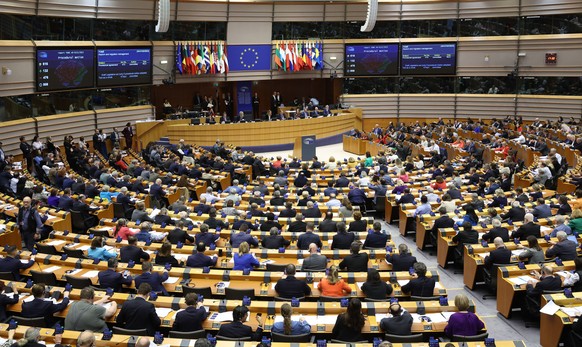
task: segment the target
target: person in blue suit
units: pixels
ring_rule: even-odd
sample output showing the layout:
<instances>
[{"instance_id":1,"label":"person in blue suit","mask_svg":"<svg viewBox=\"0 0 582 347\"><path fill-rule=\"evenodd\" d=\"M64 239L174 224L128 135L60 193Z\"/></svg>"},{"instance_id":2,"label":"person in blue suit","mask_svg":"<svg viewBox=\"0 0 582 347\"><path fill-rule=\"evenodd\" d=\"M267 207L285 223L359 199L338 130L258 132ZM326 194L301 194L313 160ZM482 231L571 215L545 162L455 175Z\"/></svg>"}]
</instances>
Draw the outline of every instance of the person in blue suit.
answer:
<instances>
[{"instance_id":1,"label":"person in blue suit","mask_svg":"<svg viewBox=\"0 0 582 347\"><path fill-rule=\"evenodd\" d=\"M65 188L63 194L59 199L58 208L65 211L70 211L73 206L74 201L70 196L71 192L70 188Z\"/></svg>"},{"instance_id":2,"label":"person in blue suit","mask_svg":"<svg viewBox=\"0 0 582 347\"><path fill-rule=\"evenodd\" d=\"M262 316L257 315L256 318L258 326L255 332L253 332L251 327L243 324L247 319L249 313L249 309L245 306L238 305L233 311L233 323L221 324L219 331L217 335L232 338L240 338L249 337L253 340L258 340L261 338L263 330L263 325Z\"/></svg>"},{"instance_id":3,"label":"person in blue suit","mask_svg":"<svg viewBox=\"0 0 582 347\"><path fill-rule=\"evenodd\" d=\"M185 332L203 330L202 324L207 318L209 314L204 307L197 294L195 293L188 293L185 297L185 302L188 307L176 314L173 325L172 330Z\"/></svg>"},{"instance_id":4,"label":"person in blue suit","mask_svg":"<svg viewBox=\"0 0 582 347\"><path fill-rule=\"evenodd\" d=\"M34 297L33 301L23 302L22 305L22 310L21 315L26 318L44 317L47 326L52 326L56 321L52 314L62 311L69 305L69 291L65 291L63 294L63 299L59 304L44 300L45 290L45 285L41 283L32 285L31 292Z\"/></svg>"},{"instance_id":5,"label":"person in blue suit","mask_svg":"<svg viewBox=\"0 0 582 347\"><path fill-rule=\"evenodd\" d=\"M108 261L108 269L98 273L99 284L102 289L111 288L118 293L122 288L123 284L127 285L131 285L133 280L128 272L122 273L117 272L118 260L115 258L110 258Z\"/></svg>"},{"instance_id":6,"label":"person in blue suit","mask_svg":"<svg viewBox=\"0 0 582 347\"><path fill-rule=\"evenodd\" d=\"M250 249L248 242L242 242L239 247L239 252L234 254L234 265L233 270L242 270L256 267L261 266L259 262L255 257L255 256L249 253Z\"/></svg>"},{"instance_id":7,"label":"person in blue suit","mask_svg":"<svg viewBox=\"0 0 582 347\"><path fill-rule=\"evenodd\" d=\"M14 246L7 246L6 249L7 256L1 259L0 260L0 272L11 272L16 280L19 281L21 278L19 270L29 268L35 263L34 256L31 256L29 261L26 263L22 263L18 256L18 249Z\"/></svg>"},{"instance_id":8,"label":"person in blue suit","mask_svg":"<svg viewBox=\"0 0 582 347\"><path fill-rule=\"evenodd\" d=\"M374 232L367 235L363 246L365 248L385 248L388 240L388 235L382 232L382 225L378 222L373 222L373 228Z\"/></svg>"},{"instance_id":9,"label":"person in blue suit","mask_svg":"<svg viewBox=\"0 0 582 347\"><path fill-rule=\"evenodd\" d=\"M145 260L142 264L142 274L135 278L135 286L138 287L143 283L147 283L151 286L153 291L160 292L164 295L168 295L168 293L164 287L163 282L169 278L169 275L167 271L160 275L159 273L152 272L153 267L151 262Z\"/></svg>"},{"instance_id":10,"label":"person in blue suit","mask_svg":"<svg viewBox=\"0 0 582 347\"><path fill-rule=\"evenodd\" d=\"M206 247L205 243L199 242L197 245L195 253L188 257L186 262L186 266L188 267L201 268L206 266L211 267L216 265L217 260L217 256L211 257L204 254Z\"/></svg>"}]
</instances>

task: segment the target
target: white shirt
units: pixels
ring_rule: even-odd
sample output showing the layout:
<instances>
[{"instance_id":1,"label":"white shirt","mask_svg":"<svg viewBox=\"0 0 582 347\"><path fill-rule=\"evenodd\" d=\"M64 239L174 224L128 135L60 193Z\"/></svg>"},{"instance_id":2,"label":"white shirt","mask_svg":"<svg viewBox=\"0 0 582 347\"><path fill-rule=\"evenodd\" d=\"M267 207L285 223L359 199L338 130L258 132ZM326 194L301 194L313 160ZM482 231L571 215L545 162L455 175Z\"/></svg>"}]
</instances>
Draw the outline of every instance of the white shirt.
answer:
<instances>
[{"instance_id":1,"label":"white shirt","mask_svg":"<svg viewBox=\"0 0 582 347\"><path fill-rule=\"evenodd\" d=\"M514 141L520 144L524 144L526 141L526 140L523 134L520 134L520 136L514 139Z\"/></svg>"},{"instance_id":2,"label":"white shirt","mask_svg":"<svg viewBox=\"0 0 582 347\"><path fill-rule=\"evenodd\" d=\"M206 199L207 203L212 204L216 201L220 199L212 194L206 193L202 193L200 197L201 199L204 198Z\"/></svg>"}]
</instances>

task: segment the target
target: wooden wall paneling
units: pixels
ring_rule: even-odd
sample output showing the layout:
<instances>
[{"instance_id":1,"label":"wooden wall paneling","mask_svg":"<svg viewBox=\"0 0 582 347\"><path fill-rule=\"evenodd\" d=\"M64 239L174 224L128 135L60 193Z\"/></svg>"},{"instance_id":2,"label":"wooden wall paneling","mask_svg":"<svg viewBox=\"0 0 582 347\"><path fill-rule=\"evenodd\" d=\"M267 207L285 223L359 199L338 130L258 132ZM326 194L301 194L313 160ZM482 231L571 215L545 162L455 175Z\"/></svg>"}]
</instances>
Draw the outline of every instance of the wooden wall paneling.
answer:
<instances>
[{"instance_id":1,"label":"wooden wall paneling","mask_svg":"<svg viewBox=\"0 0 582 347\"><path fill-rule=\"evenodd\" d=\"M289 4L275 3L274 7L273 20L275 22L314 22L323 21L324 7L323 3L306 4L308 3L294 4Z\"/></svg>"},{"instance_id":2,"label":"wooden wall paneling","mask_svg":"<svg viewBox=\"0 0 582 347\"><path fill-rule=\"evenodd\" d=\"M25 15L34 15L36 11L36 4L37 0L20 0L16 1L12 0L0 0L0 13L12 14Z\"/></svg>"},{"instance_id":3,"label":"wooden wall paneling","mask_svg":"<svg viewBox=\"0 0 582 347\"><path fill-rule=\"evenodd\" d=\"M396 21L400 20L400 13L401 7L400 3L381 3L380 1L378 9L377 21Z\"/></svg>"},{"instance_id":4,"label":"wooden wall paneling","mask_svg":"<svg viewBox=\"0 0 582 347\"><path fill-rule=\"evenodd\" d=\"M228 5L225 1L224 3L216 2L211 3L207 2L197 2L178 0L177 20L182 21L198 21L202 20L209 21L219 21L226 22L228 17Z\"/></svg>"},{"instance_id":5,"label":"wooden wall paneling","mask_svg":"<svg viewBox=\"0 0 582 347\"><path fill-rule=\"evenodd\" d=\"M432 94L428 95L408 94L399 94L399 115L401 120L408 119L416 120L418 119L439 117L448 118L454 117L455 111L455 94Z\"/></svg>"},{"instance_id":6,"label":"wooden wall paneling","mask_svg":"<svg viewBox=\"0 0 582 347\"><path fill-rule=\"evenodd\" d=\"M0 73L0 96L21 95L30 94L34 92L35 88L34 82L35 78L35 50L31 41L18 41L0 41L0 66L8 68L12 70L12 75L8 76Z\"/></svg>"},{"instance_id":7,"label":"wooden wall paneling","mask_svg":"<svg viewBox=\"0 0 582 347\"><path fill-rule=\"evenodd\" d=\"M525 76L582 76L581 51L582 53L582 34L573 34L569 35L540 35L522 36L520 44L520 52L526 53L526 56L520 58L520 75ZM545 53L558 53L558 59L557 64L545 64Z\"/></svg>"},{"instance_id":8,"label":"wooden wall paneling","mask_svg":"<svg viewBox=\"0 0 582 347\"><path fill-rule=\"evenodd\" d=\"M333 3L329 2L324 4L325 13L324 16L324 21L331 22L341 22L345 21L346 15L346 4L338 3Z\"/></svg>"},{"instance_id":9,"label":"wooden wall paneling","mask_svg":"<svg viewBox=\"0 0 582 347\"><path fill-rule=\"evenodd\" d=\"M582 13L582 3L578 0L521 0L521 15L524 16L547 15L553 14L576 13Z\"/></svg>"},{"instance_id":10,"label":"wooden wall paneling","mask_svg":"<svg viewBox=\"0 0 582 347\"><path fill-rule=\"evenodd\" d=\"M0 138L3 144L2 147L5 153L8 154L18 155L22 153L19 148L19 137L24 136L30 141L35 134L35 120L31 117L26 119L2 122L0 128Z\"/></svg>"},{"instance_id":11,"label":"wooden wall paneling","mask_svg":"<svg viewBox=\"0 0 582 347\"><path fill-rule=\"evenodd\" d=\"M485 94L481 95L461 94L457 94L456 104L457 104L456 114L457 118L465 118L469 117L476 118L483 118L487 119L496 117L499 118L514 114L515 104L515 95L503 95Z\"/></svg>"},{"instance_id":12,"label":"wooden wall paneling","mask_svg":"<svg viewBox=\"0 0 582 347\"><path fill-rule=\"evenodd\" d=\"M153 119L153 106L136 106L134 107L129 107L117 109L108 109L96 110L97 124L97 128L102 129L108 134L112 131L113 127L115 127L121 132L127 122L131 122L133 124L138 121L143 121Z\"/></svg>"},{"instance_id":13,"label":"wooden wall paneling","mask_svg":"<svg viewBox=\"0 0 582 347\"><path fill-rule=\"evenodd\" d=\"M347 4L346 11L346 20L349 21L365 21L367 17L367 2L363 3L361 3L353 4L354 3Z\"/></svg>"},{"instance_id":14,"label":"wooden wall paneling","mask_svg":"<svg viewBox=\"0 0 582 347\"><path fill-rule=\"evenodd\" d=\"M396 118L398 114L398 94L359 95L343 94L342 97L342 103L353 107L362 109L363 117L364 119L369 118Z\"/></svg>"},{"instance_id":15,"label":"wooden wall paneling","mask_svg":"<svg viewBox=\"0 0 582 347\"><path fill-rule=\"evenodd\" d=\"M154 6L157 6L157 1L153 0L126 0L122 1L114 0L99 0L97 18L104 19L140 20L154 20Z\"/></svg>"},{"instance_id":16,"label":"wooden wall paneling","mask_svg":"<svg viewBox=\"0 0 582 347\"><path fill-rule=\"evenodd\" d=\"M532 120L537 117L556 120L561 116L568 120L571 116L577 119L580 117L582 109L582 96L574 96L570 97L562 96L534 95L520 95L517 100L517 114L521 116L526 120Z\"/></svg>"},{"instance_id":17,"label":"wooden wall paneling","mask_svg":"<svg viewBox=\"0 0 582 347\"><path fill-rule=\"evenodd\" d=\"M457 18L457 2L433 2L421 2L417 3L409 2L403 2L402 7L402 13L401 20L413 20L436 19L453 19Z\"/></svg>"},{"instance_id":18,"label":"wooden wall paneling","mask_svg":"<svg viewBox=\"0 0 582 347\"><path fill-rule=\"evenodd\" d=\"M263 4L251 3L247 4L239 3L232 3L229 5L228 20L230 22L271 22L273 17L273 6L270 4Z\"/></svg>"},{"instance_id":19,"label":"wooden wall paneling","mask_svg":"<svg viewBox=\"0 0 582 347\"><path fill-rule=\"evenodd\" d=\"M38 15L43 16L67 17L80 18L95 18L97 11L97 0L38 0Z\"/></svg>"},{"instance_id":20,"label":"wooden wall paneling","mask_svg":"<svg viewBox=\"0 0 582 347\"><path fill-rule=\"evenodd\" d=\"M505 76L512 71L517 57L517 37L510 36L502 38L490 37L482 38L478 37L470 38L461 38L457 50L457 74L461 76ZM485 57L488 57L489 61L485 61Z\"/></svg>"},{"instance_id":21,"label":"wooden wall paneling","mask_svg":"<svg viewBox=\"0 0 582 347\"><path fill-rule=\"evenodd\" d=\"M38 130L39 137L44 141L47 136L51 136L54 143L60 146L63 142L64 136L70 135L77 139L81 136L84 136L86 141L90 141L94 133L95 125L95 116L93 110L73 113L56 115L37 118Z\"/></svg>"},{"instance_id":22,"label":"wooden wall paneling","mask_svg":"<svg viewBox=\"0 0 582 347\"><path fill-rule=\"evenodd\" d=\"M468 0L470 1L459 1L459 18L477 18L519 16L519 0L494 0L474 1Z\"/></svg>"}]
</instances>

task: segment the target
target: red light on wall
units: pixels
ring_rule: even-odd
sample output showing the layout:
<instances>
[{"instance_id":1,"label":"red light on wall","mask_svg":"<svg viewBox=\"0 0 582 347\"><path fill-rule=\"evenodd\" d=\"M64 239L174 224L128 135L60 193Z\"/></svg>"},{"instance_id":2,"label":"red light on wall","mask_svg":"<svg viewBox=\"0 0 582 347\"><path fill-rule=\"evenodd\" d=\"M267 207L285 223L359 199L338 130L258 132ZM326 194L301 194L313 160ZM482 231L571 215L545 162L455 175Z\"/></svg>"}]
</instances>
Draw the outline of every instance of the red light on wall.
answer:
<instances>
[{"instance_id":1,"label":"red light on wall","mask_svg":"<svg viewBox=\"0 0 582 347\"><path fill-rule=\"evenodd\" d=\"M545 60L546 64L556 64L557 62L557 53L546 53L545 58Z\"/></svg>"}]
</instances>

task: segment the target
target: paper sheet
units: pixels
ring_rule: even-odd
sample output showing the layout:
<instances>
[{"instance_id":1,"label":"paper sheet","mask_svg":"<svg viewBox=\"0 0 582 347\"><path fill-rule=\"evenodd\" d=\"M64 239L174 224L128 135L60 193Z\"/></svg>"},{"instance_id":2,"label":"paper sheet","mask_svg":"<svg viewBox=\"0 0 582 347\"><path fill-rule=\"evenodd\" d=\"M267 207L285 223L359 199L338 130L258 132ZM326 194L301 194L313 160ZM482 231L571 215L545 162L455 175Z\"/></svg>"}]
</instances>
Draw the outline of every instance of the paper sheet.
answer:
<instances>
[{"instance_id":1,"label":"paper sheet","mask_svg":"<svg viewBox=\"0 0 582 347\"><path fill-rule=\"evenodd\" d=\"M55 241L47 242L46 245L55 246L56 246L66 243L66 241L64 240L53 240Z\"/></svg>"},{"instance_id":2,"label":"paper sheet","mask_svg":"<svg viewBox=\"0 0 582 347\"><path fill-rule=\"evenodd\" d=\"M90 245L82 245L84 246L79 246L77 249L84 251L88 251L86 250L90 249Z\"/></svg>"},{"instance_id":3,"label":"paper sheet","mask_svg":"<svg viewBox=\"0 0 582 347\"><path fill-rule=\"evenodd\" d=\"M508 280L514 284L519 285L527 284L527 283L531 278L528 276L518 276L520 277L516 277L508 278Z\"/></svg>"},{"instance_id":4,"label":"paper sheet","mask_svg":"<svg viewBox=\"0 0 582 347\"><path fill-rule=\"evenodd\" d=\"M329 324L332 325L336 323L337 319L337 315L324 315L320 316L317 316L317 325Z\"/></svg>"},{"instance_id":5,"label":"paper sheet","mask_svg":"<svg viewBox=\"0 0 582 347\"><path fill-rule=\"evenodd\" d=\"M361 290L362 286L365 282L356 282L358 288Z\"/></svg>"},{"instance_id":6,"label":"paper sheet","mask_svg":"<svg viewBox=\"0 0 582 347\"><path fill-rule=\"evenodd\" d=\"M582 315L582 306L579 306L575 307L559 307L559 311L560 310L572 317L574 317ZM551 306L550 309L553 309ZM540 312L542 312L541 309ZM546 305L547 306L549 303Z\"/></svg>"},{"instance_id":7,"label":"paper sheet","mask_svg":"<svg viewBox=\"0 0 582 347\"><path fill-rule=\"evenodd\" d=\"M556 304L555 303L553 300L550 300L545 306L540 309L540 313L541 313L549 315L554 315L559 309L560 311L560 306Z\"/></svg>"},{"instance_id":8,"label":"paper sheet","mask_svg":"<svg viewBox=\"0 0 582 347\"><path fill-rule=\"evenodd\" d=\"M409 283L411 281L409 280L397 280L398 283L401 287Z\"/></svg>"},{"instance_id":9,"label":"paper sheet","mask_svg":"<svg viewBox=\"0 0 582 347\"><path fill-rule=\"evenodd\" d=\"M172 284L177 282L179 279L179 277L168 277L168 279L167 280L162 283L165 283Z\"/></svg>"},{"instance_id":10,"label":"paper sheet","mask_svg":"<svg viewBox=\"0 0 582 347\"><path fill-rule=\"evenodd\" d=\"M43 272L54 272L60 269L62 267L58 266L53 266L46 268L41 271Z\"/></svg>"},{"instance_id":11,"label":"paper sheet","mask_svg":"<svg viewBox=\"0 0 582 347\"><path fill-rule=\"evenodd\" d=\"M155 209L150 213L149 217L152 219L153 219L159 214L161 210L156 208L157 209Z\"/></svg>"},{"instance_id":12,"label":"paper sheet","mask_svg":"<svg viewBox=\"0 0 582 347\"><path fill-rule=\"evenodd\" d=\"M313 325L317 325L317 316L313 316L307 315L308 316L296 315L292 315L291 320L294 321L299 321L299 319L303 317L307 323L313 326ZM275 317L274 323L281 322L283 322L283 317L279 315Z\"/></svg>"},{"instance_id":13,"label":"paper sheet","mask_svg":"<svg viewBox=\"0 0 582 347\"><path fill-rule=\"evenodd\" d=\"M90 278L98 276L99 271L97 270L91 270L93 271L89 271L82 275L83 276L81 277Z\"/></svg>"},{"instance_id":14,"label":"paper sheet","mask_svg":"<svg viewBox=\"0 0 582 347\"><path fill-rule=\"evenodd\" d=\"M447 322L450 318L450 316L451 316L456 312L441 312L441 314L446 320Z\"/></svg>"},{"instance_id":15,"label":"paper sheet","mask_svg":"<svg viewBox=\"0 0 582 347\"><path fill-rule=\"evenodd\" d=\"M82 271L82 269L73 269L75 270L71 270L65 274L72 276L73 276L78 273Z\"/></svg>"},{"instance_id":16,"label":"paper sheet","mask_svg":"<svg viewBox=\"0 0 582 347\"><path fill-rule=\"evenodd\" d=\"M524 250L516 249L518 250L514 250L510 251L512 252L512 255L517 256L519 256L523 251Z\"/></svg>"},{"instance_id":17,"label":"paper sheet","mask_svg":"<svg viewBox=\"0 0 582 347\"><path fill-rule=\"evenodd\" d=\"M155 310L158 317L162 318L166 317L169 313L173 311L171 308L166 308L156 307Z\"/></svg>"},{"instance_id":18,"label":"paper sheet","mask_svg":"<svg viewBox=\"0 0 582 347\"><path fill-rule=\"evenodd\" d=\"M231 311L226 311L228 312L217 313L215 317L214 316L213 321L218 322L232 321L233 319L233 312ZM249 321L249 319L247 316L247 321Z\"/></svg>"}]
</instances>

